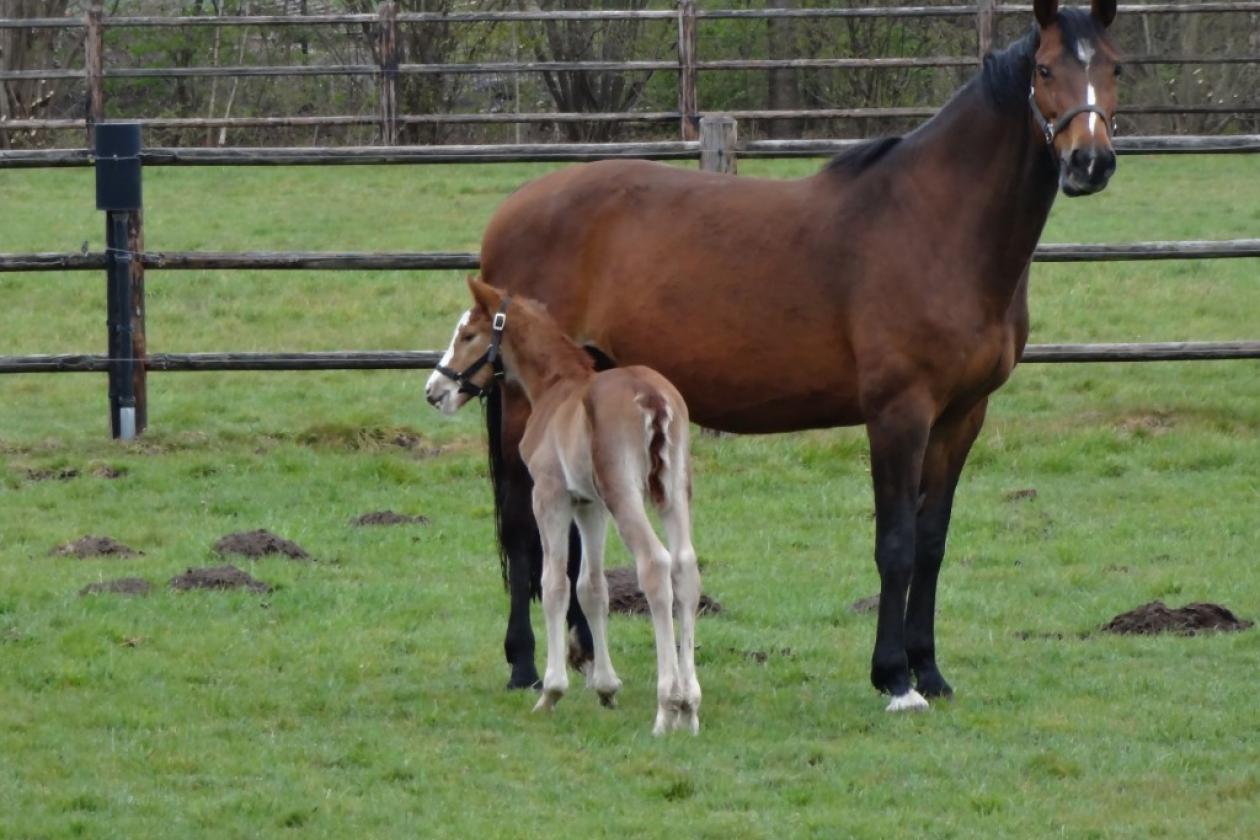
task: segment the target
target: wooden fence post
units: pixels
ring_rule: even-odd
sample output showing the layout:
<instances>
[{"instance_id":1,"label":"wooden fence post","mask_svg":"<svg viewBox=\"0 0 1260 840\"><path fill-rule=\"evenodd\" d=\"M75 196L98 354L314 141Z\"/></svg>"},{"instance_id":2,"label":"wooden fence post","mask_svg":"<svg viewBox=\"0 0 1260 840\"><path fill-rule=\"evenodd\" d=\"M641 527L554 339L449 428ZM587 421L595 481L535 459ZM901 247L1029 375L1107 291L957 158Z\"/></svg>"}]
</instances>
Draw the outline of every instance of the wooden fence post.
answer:
<instances>
[{"instance_id":1,"label":"wooden fence post","mask_svg":"<svg viewBox=\"0 0 1260 840\"><path fill-rule=\"evenodd\" d=\"M992 49L994 30L994 10L995 0L978 0L977 13L978 56L982 59Z\"/></svg>"},{"instance_id":2,"label":"wooden fence post","mask_svg":"<svg viewBox=\"0 0 1260 840\"><path fill-rule=\"evenodd\" d=\"M681 137L684 141L696 140L698 136L698 119L696 49L697 36L696 31L696 12L694 0L678 0L678 46L679 80L678 108L681 115L680 121Z\"/></svg>"},{"instance_id":3,"label":"wooden fence post","mask_svg":"<svg viewBox=\"0 0 1260 840\"><path fill-rule=\"evenodd\" d=\"M728 174L737 174L736 144L737 140L737 121L731 116L704 116L699 119L701 154L700 170Z\"/></svg>"},{"instance_id":4,"label":"wooden fence post","mask_svg":"<svg viewBox=\"0 0 1260 840\"><path fill-rule=\"evenodd\" d=\"M104 119L103 27L103 0L93 0L87 11L84 41L86 92L86 106L87 148L93 148L95 125Z\"/></svg>"},{"instance_id":5,"label":"wooden fence post","mask_svg":"<svg viewBox=\"0 0 1260 840\"><path fill-rule=\"evenodd\" d=\"M380 111L382 144L390 146L397 145L398 140L397 85L399 63L397 47L397 4L391 0L379 4L378 47L380 66Z\"/></svg>"},{"instance_id":6,"label":"wooden fence post","mask_svg":"<svg viewBox=\"0 0 1260 840\"><path fill-rule=\"evenodd\" d=\"M112 437L129 440L144 431L147 425L146 351L143 250L142 186L140 153L142 146L140 126L135 123L103 123L96 126L94 152L95 159L97 208L106 211L107 287L110 416Z\"/></svg>"}]
</instances>

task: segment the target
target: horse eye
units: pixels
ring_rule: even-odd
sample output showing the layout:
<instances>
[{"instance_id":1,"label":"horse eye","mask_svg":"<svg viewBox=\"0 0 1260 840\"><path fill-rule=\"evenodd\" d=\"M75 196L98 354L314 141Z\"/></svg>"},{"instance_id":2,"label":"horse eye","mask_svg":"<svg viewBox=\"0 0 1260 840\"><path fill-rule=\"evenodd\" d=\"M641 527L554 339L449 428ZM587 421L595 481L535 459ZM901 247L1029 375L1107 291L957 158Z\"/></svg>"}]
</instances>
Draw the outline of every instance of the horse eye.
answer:
<instances>
[{"instance_id":1,"label":"horse eye","mask_svg":"<svg viewBox=\"0 0 1260 840\"><path fill-rule=\"evenodd\" d=\"M468 334L462 337L461 341L465 343L473 341L473 335Z\"/></svg>"},{"instance_id":2,"label":"horse eye","mask_svg":"<svg viewBox=\"0 0 1260 840\"><path fill-rule=\"evenodd\" d=\"M1122 69L1123 69L1121 65L1116 65L1114 69L1114 74L1117 78L1122 76Z\"/></svg>"},{"instance_id":3,"label":"horse eye","mask_svg":"<svg viewBox=\"0 0 1260 840\"><path fill-rule=\"evenodd\" d=\"M1050 68L1044 65L1038 64L1036 68L1038 74L1044 79L1050 79L1052 75Z\"/></svg>"}]
</instances>

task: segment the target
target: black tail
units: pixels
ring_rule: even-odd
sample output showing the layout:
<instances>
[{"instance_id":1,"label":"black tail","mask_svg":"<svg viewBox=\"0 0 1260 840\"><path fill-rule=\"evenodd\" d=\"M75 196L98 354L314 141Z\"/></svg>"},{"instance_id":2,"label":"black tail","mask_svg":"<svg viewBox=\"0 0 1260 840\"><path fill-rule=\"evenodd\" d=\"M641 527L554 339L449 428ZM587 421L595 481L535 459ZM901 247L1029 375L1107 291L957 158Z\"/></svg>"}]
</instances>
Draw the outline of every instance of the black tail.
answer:
<instances>
[{"instance_id":1,"label":"black tail","mask_svg":"<svg viewBox=\"0 0 1260 840\"><path fill-rule=\"evenodd\" d=\"M484 401L484 414L488 436L488 459L489 475L493 490L496 543L498 549L502 576L505 588L509 586L508 569L508 556L504 540L505 528L504 518L505 478L505 461L502 449L502 394L500 388L492 388Z\"/></svg>"}]
</instances>

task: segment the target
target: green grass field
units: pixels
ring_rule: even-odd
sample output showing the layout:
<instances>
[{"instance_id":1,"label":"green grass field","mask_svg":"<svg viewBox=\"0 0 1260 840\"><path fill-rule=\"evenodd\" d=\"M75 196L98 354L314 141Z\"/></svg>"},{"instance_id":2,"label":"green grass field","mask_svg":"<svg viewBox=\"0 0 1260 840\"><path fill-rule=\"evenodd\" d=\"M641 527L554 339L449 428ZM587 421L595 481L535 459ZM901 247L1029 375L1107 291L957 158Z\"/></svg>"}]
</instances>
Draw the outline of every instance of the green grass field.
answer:
<instances>
[{"instance_id":1,"label":"green grass field","mask_svg":"<svg viewBox=\"0 0 1260 840\"><path fill-rule=\"evenodd\" d=\"M959 696L921 716L888 716L866 679L874 622L848 604L876 591L865 440L859 430L696 440L696 538L708 590L726 610L699 623L702 735L651 738L655 667L647 621L614 616L610 640L625 690L615 713L577 687L552 716L530 715L533 696L502 691L504 614L477 410L446 420L423 404L424 372L221 374L155 374L149 378L151 432L132 446L109 442L103 375L0 376L0 837L559 837L1251 837L1260 821L1260 740L1255 731L1260 631L1190 638L1119 638L1096 632L1109 617L1150 600L1222 602L1247 618L1260 618L1256 511L1260 509L1260 400L1256 362L1024 366L997 397L960 489L938 617L940 659ZM543 165L149 170L145 187L148 249L473 250L495 204ZM150 351L416 349L442 346L466 294L455 273L151 272L147 286ZM1038 265L1033 280L1033 342L1257 338L1260 289L1256 260ZM1260 160L1226 157L1126 158L1106 194L1057 204L1047 242L1249 237L1260 231ZM0 275L0 354L104 352L104 283L94 274ZM0 252L100 249L104 232L88 171L0 172ZM279 588L270 595L172 592L164 582L189 566L218 564L209 545L224 533L266 527L307 547L317 562L268 559L237 564ZM50 548L86 534L108 534L146 553L128 559L50 557ZM158 585L149 598L76 595L90 581L139 574ZM353 515L386 508L431 517L430 526L350 528ZM743 163L742 172L786 177L813 171L819 162ZM35 481L30 471L78 469L74 479ZM410 449L391 443L403 431L422 440Z\"/></svg>"}]
</instances>

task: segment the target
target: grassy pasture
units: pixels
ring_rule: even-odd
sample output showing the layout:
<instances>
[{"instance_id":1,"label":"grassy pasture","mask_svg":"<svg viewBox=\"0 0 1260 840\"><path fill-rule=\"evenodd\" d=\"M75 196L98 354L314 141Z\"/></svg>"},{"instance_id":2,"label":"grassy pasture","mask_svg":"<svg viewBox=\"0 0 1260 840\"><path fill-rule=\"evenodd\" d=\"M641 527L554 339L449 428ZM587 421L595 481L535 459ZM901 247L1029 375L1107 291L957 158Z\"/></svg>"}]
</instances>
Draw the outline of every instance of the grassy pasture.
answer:
<instances>
[{"instance_id":1,"label":"grassy pasture","mask_svg":"<svg viewBox=\"0 0 1260 840\"><path fill-rule=\"evenodd\" d=\"M1260 821L1260 754L1255 699L1260 632L1193 638L1116 639L1094 632L1110 616L1152 599L1218 601L1253 619L1260 617L1255 511L1260 508L1260 402L1254 362L1022 367L996 399L960 489L939 611L940 660L960 696L922 716L889 717L865 680L874 620L847 605L875 591L865 442L858 430L696 441L696 531L707 587L727 611L701 620L699 662L705 694L701 737L650 738L654 665L647 621L613 618L613 655L626 686L619 711L608 713L579 687L550 718L528 714L533 697L504 692L500 646L506 603L499 586L477 413L445 420L422 404L424 373L154 374L150 379L151 433L133 446L109 442L103 376L0 376L0 837L490 836L939 837L1246 837ZM145 174L149 249L473 249L496 202L545 165L303 169L153 169ZM440 273L152 272L147 293L152 351L433 348L444 343L465 296L457 275ZM1260 299L1255 260L1037 266L1033 282L1033 341L1256 338ZM1107 193L1057 205L1046 241L1246 237L1260 231L1260 161L1239 157L1126 158ZM0 353L103 352L103 287L97 274L0 275ZM103 239L89 171L0 172L0 251L68 250ZM271 596L169 592L164 581L189 566L218 563L208 546L223 533L265 527L303 544L318 562L267 559L238 565L279 587ZM52 546L88 534L108 534L146 553L138 558L81 560L46 556ZM150 598L77 597L83 584L129 574L159 584ZM350 528L352 515L385 508L431 516L430 526ZM815 170L817 161L742 164L743 173L787 177ZM33 481L30 470L79 469L71 480ZM419 437L418 448L394 445L399 431Z\"/></svg>"}]
</instances>

